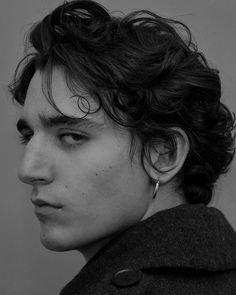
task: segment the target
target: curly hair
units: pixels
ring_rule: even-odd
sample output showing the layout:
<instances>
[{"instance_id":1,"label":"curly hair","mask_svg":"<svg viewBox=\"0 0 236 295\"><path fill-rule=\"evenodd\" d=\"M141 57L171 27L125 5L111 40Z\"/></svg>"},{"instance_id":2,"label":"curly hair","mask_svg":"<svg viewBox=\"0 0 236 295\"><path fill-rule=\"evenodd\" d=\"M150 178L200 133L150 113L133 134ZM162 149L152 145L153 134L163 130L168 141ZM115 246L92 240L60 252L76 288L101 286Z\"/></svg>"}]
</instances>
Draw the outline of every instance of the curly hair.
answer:
<instances>
[{"instance_id":1,"label":"curly hair","mask_svg":"<svg viewBox=\"0 0 236 295\"><path fill-rule=\"evenodd\" d=\"M20 105L24 105L27 89L36 70L40 70L43 75L43 90L49 102L59 111L52 97L51 88L52 71L55 66L63 70L68 87L76 95L78 89L82 87L99 103L99 107L118 125L127 127L132 135L131 147L135 145L133 139L138 138L141 144L141 159L144 166L144 157L150 161L149 151L157 142L164 141L168 144L170 153L176 153L176 135L174 127L181 128L187 134L190 144L190 149L183 166L177 175L178 183L177 188L181 190L186 200L190 203L201 203L208 204L212 197L215 182L220 175L227 172L235 152L235 115L220 101L221 93L221 85L218 70L210 67L204 56L193 42L191 33L187 26L179 21L161 17L147 10L140 10L121 17L110 15L104 7L94 1L78 0L65 3L55 9L40 22L33 26L28 36L27 43L28 53L17 66L13 80L9 87L13 97ZM86 113L92 112L89 108Z\"/></svg>"}]
</instances>

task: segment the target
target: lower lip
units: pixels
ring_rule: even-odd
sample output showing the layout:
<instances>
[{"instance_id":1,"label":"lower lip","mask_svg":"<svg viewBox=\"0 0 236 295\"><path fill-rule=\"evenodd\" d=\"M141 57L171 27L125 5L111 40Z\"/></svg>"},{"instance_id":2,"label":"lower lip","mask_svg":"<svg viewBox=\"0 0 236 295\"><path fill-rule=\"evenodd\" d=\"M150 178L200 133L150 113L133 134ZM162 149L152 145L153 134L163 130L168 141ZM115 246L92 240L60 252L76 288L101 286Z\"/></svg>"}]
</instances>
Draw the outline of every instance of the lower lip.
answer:
<instances>
[{"instance_id":1,"label":"lower lip","mask_svg":"<svg viewBox=\"0 0 236 295\"><path fill-rule=\"evenodd\" d=\"M59 207L55 207L47 205L42 205L44 206L35 206L35 213L38 217L43 216L50 216L56 214L60 208Z\"/></svg>"}]
</instances>

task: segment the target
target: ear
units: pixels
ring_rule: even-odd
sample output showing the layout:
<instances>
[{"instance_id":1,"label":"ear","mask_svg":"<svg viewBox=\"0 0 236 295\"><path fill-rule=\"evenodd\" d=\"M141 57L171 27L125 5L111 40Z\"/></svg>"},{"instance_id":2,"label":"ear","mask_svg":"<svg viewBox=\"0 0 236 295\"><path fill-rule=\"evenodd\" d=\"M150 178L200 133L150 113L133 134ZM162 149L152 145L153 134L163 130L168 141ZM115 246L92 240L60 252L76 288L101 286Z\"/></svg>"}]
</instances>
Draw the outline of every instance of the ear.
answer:
<instances>
[{"instance_id":1,"label":"ear","mask_svg":"<svg viewBox=\"0 0 236 295\"><path fill-rule=\"evenodd\" d=\"M183 165L186 159L187 155L189 151L189 141L187 136L185 132L180 128L171 128L175 141L175 151L170 151L170 143L166 142L157 143L156 146L151 147L151 150L149 151L150 157L152 164L145 161L146 165L145 166L146 170L151 178L155 180L159 179L160 185L168 182L179 172Z\"/></svg>"}]
</instances>

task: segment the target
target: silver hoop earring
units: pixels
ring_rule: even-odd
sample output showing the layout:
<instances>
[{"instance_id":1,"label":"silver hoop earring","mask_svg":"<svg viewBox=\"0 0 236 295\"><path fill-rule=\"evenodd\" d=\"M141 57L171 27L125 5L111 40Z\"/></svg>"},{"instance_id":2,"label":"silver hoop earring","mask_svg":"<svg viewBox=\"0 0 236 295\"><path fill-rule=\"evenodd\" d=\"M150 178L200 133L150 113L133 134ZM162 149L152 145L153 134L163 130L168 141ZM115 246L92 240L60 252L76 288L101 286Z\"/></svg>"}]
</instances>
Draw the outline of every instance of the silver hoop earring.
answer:
<instances>
[{"instance_id":1,"label":"silver hoop earring","mask_svg":"<svg viewBox=\"0 0 236 295\"><path fill-rule=\"evenodd\" d=\"M159 181L160 183L159 179L158 179L155 185L154 191L153 194L153 198L155 198L159 187Z\"/></svg>"}]
</instances>

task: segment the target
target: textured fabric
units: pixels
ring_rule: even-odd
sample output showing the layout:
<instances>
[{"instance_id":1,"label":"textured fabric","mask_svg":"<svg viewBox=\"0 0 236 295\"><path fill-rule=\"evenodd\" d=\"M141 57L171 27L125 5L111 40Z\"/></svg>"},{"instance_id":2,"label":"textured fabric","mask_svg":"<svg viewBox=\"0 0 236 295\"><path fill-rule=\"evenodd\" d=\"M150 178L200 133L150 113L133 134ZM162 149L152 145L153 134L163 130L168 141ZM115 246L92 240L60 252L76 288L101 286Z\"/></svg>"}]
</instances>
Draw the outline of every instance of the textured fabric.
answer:
<instances>
[{"instance_id":1,"label":"textured fabric","mask_svg":"<svg viewBox=\"0 0 236 295\"><path fill-rule=\"evenodd\" d=\"M186 204L158 212L147 219L136 224L123 232L106 245L86 264L75 278L62 290L61 295L108 295L112 294L127 295L187 295L191 294L195 295L236 295L236 233L222 214L218 209L201 205L193 205ZM111 280L117 272L125 269L129 269L142 272L142 278L137 284L130 286L116 286Z\"/></svg>"}]
</instances>

